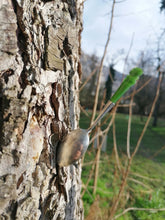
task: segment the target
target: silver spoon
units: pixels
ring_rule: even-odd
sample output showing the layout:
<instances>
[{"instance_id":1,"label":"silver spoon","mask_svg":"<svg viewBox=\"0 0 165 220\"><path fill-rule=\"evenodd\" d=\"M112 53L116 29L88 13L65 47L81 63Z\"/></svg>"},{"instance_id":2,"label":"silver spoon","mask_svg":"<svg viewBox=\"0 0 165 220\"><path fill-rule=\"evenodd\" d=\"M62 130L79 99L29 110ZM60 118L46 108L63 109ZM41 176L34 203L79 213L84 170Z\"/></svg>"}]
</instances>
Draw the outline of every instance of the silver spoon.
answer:
<instances>
[{"instance_id":1,"label":"silver spoon","mask_svg":"<svg viewBox=\"0 0 165 220\"><path fill-rule=\"evenodd\" d=\"M88 147L89 143L89 135L92 130L97 124L105 115L108 112L113 108L115 104L121 97L130 87L136 83L136 81L143 72L140 68L135 68L131 70L129 75L124 79L122 83L118 89L105 106L101 112L96 119L88 129L77 129L72 131L66 135L60 144L57 150L57 163L60 167L64 167L70 165L74 163L81 158L86 151Z\"/></svg>"}]
</instances>

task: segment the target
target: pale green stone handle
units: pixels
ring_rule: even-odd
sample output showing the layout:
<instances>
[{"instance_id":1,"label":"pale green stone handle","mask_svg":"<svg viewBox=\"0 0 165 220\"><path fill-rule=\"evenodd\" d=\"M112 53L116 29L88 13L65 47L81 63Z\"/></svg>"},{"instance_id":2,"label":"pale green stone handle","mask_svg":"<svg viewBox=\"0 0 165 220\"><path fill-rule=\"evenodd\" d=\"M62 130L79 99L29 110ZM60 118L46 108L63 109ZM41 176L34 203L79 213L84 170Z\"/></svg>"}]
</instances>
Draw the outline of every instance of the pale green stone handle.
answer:
<instances>
[{"instance_id":1,"label":"pale green stone handle","mask_svg":"<svg viewBox=\"0 0 165 220\"><path fill-rule=\"evenodd\" d=\"M134 85L139 78L142 74L143 73L142 69L138 68L135 68L131 70L128 76L124 79L122 83L115 93L111 98L110 101L114 103L116 103L129 88Z\"/></svg>"}]
</instances>

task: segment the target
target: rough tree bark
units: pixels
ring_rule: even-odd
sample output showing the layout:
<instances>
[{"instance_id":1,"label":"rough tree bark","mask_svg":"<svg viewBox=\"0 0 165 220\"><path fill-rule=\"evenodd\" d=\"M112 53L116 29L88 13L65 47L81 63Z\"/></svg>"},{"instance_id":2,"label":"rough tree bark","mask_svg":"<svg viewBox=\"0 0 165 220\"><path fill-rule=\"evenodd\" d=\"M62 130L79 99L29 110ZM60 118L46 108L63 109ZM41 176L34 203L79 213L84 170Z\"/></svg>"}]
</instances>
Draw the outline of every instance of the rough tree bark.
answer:
<instances>
[{"instance_id":1,"label":"rough tree bark","mask_svg":"<svg viewBox=\"0 0 165 220\"><path fill-rule=\"evenodd\" d=\"M0 219L45 219L83 219L83 209L80 196L81 182L81 166L79 162L77 166L72 165L57 171L56 166L55 147L67 131L78 127L79 115L79 97L78 91L81 69L79 60L80 48L80 36L82 28L82 16L83 4L81 0L2 0L0 2L0 71L1 75L0 88L0 192ZM51 146L49 141L51 133L54 133L54 147Z\"/></svg>"}]
</instances>

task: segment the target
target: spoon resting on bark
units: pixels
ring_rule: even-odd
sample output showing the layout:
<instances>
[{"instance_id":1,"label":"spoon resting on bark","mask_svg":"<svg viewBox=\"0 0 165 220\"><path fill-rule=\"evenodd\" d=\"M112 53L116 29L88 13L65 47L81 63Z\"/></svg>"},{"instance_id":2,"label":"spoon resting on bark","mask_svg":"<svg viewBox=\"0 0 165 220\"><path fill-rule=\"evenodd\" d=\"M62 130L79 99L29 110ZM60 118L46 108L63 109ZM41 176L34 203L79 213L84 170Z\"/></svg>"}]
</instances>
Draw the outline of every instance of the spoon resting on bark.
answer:
<instances>
[{"instance_id":1,"label":"spoon resting on bark","mask_svg":"<svg viewBox=\"0 0 165 220\"><path fill-rule=\"evenodd\" d=\"M100 113L96 119L88 129L82 129L80 128L72 131L66 135L60 144L57 150L57 163L60 167L64 167L70 165L74 163L81 158L86 151L88 147L89 143L89 135L92 130L97 124L105 115L108 112L113 108L115 104L131 86L133 86L139 78L139 76L143 73L141 69L139 68L135 68L130 71L129 75L125 78L115 93L108 102Z\"/></svg>"}]
</instances>

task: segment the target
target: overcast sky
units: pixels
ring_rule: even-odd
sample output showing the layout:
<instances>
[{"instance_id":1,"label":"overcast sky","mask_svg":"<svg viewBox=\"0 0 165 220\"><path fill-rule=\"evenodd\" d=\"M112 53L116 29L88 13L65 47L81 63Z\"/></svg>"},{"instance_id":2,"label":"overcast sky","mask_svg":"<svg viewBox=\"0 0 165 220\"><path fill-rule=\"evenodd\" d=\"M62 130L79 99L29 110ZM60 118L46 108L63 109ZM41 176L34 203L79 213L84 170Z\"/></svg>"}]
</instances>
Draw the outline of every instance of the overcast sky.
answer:
<instances>
[{"instance_id":1,"label":"overcast sky","mask_svg":"<svg viewBox=\"0 0 165 220\"><path fill-rule=\"evenodd\" d=\"M107 57L105 63L108 63L112 56L118 53L119 50L124 49L125 53L127 53L130 46L131 40L134 32L134 36L133 45L131 50L130 57L136 57L139 51L149 49L149 48L153 49L156 44L156 40L165 26L165 13L160 13L160 0L126 0L121 3L116 3L114 13L114 17L113 28L111 36L111 40L109 45ZM103 53L104 47L107 37L109 26L111 8L112 0L86 0L84 4L84 14L83 18L84 22L84 28L82 34L82 50L89 54L95 53L101 57ZM119 62L116 67L118 71L123 71L123 62Z\"/></svg>"}]
</instances>

